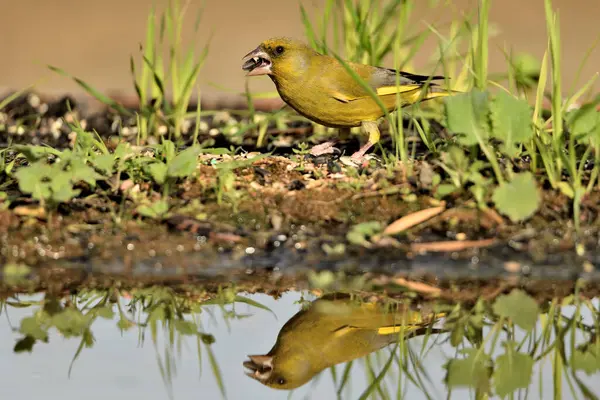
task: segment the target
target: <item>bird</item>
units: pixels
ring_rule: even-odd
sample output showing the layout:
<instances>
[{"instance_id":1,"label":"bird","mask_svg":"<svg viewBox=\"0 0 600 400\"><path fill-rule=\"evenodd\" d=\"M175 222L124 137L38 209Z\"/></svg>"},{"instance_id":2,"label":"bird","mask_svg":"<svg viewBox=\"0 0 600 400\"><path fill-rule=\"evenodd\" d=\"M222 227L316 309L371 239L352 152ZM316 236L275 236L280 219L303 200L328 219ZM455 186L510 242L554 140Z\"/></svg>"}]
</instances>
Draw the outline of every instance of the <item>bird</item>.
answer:
<instances>
[{"instance_id":1,"label":"bird","mask_svg":"<svg viewBox=\"0 0 600 400\"><path fill-rule=\"evenodd\" d=\"M360 302L346 294L334 293L320 298L311 303L309 307L300 311L284 324L277 337L275 344L267 354L259 355L250 355L243 365L247 370L246 375L273 389L291 390L303 385L312 379L318 373L331 366L365 356L399 340L400 336L411 337L425 334L428 330L434 334L442 331L430 327L446 314L434 313L432 307L424 307L420 310L415 309L406 304L385 305L372 302Z\"/></svg>"},{"instance_id":2,"label":"bird","mask_svg":"<svg viewBox=\"0 0 600 400\"><path fill-rule=\"evenodd\" d=\"M380 140L380 133L377 122L385 113L368 91L352 76L337 58L319 53L303 42L292 38L280 37L265 40L255 49L244 56L242 68L250 76L268 75L274 83L282 100L301 115L321 125L340 129L342 135L346 136L350 128L360 126L369 135L367 143L351 156L352 162L362 162L367 151ZM402 107L421 101L449 95L456 92L446 90L431 82L447 78L438 75L432 76L418 75L393 69L349 62L345 64L372 88L389 113L397 108L397 94ZM333 152L334 140L313 147L310 154L317 155Z\"/></svg>"}]
</instances>

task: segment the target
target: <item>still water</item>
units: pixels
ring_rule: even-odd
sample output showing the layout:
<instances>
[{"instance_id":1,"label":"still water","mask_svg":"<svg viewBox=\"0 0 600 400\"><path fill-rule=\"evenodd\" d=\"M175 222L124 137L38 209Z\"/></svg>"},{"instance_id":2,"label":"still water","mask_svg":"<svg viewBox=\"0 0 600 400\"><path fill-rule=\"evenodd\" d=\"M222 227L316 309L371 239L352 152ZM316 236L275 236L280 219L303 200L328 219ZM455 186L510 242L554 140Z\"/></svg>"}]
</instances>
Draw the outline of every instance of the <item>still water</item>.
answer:
<instances>
[{"instance_id":1,"label":"still water","mask_svg":"<svg viewBox=\"0 0 600 400\"><path fill-rule=\"evenodd\" d=\"M476 375L486 377L477 390L455 385L450 392L447 383L448 361L464 359L477 346L472 343L455 348L450 339L453 331L437 332L444 327L444 318L422 325L426 331L403 342L402 351L396 343L355 360L347 369L347 362L325 370L293 391L273 389L246 375L254 372L243 365L250 355L267 354L274 344L281 329L304 306L313 311L315 295L290 291L277 300L267 295L239 293L245 302L203 304L199 309L161 291L155 306L168 297L174 301L163 308L152 307L151 292L145 292L145 300L122 291L111 303L100 291L57 298L38 294L4 300L0 322L0 399L120 399L133 398L156 399L217 399L223 397L221 387L227 399L357 399L366 394L371 398L436 399L448 398L459 399L480 397L491 384L490 398L495 398L502 385L523 386L523 378L530 383L513 393L515 398L553 398L557 392L565 398L591 398L600 394L600 383L597 379L600 360L596 333L598 300L574 304L566 304L558 311L555 307L559 302L542 311L529 335L502 319L483 326L478 357L489 361L481 364L454 364L454 382L469 381ZM292 343L309 342L322 348L318 353L324 358L336 358L325 347L355 332L354 328L362 323L355 319L347 323L336 312L321 319L326 322L338 317L336 333L325 340L316 340L323 331L316 322L305 332L298 321L305 321L311 314L302 314L288 325L287 332L303 332L291 336ZM510 353L514 359L507 362L507 335L512 334L518 351ZM554 332L563 332L564 360L558 354ZM521 377L513 373L533 359L531 376ZM480 316L462 314L462 320L486 320L485 313L491 312L482 305ZM28 352L27 335L39 338ZM301 367L298 361L288 374L289 380ZM89 318L97 304L104 304L95 318ZM575 371L573 365L581 369L584 363L590 370L590 376L582 370ZM450 307L443 315L458 320ZM582 356L577 360L571 357L574 348ZM82 310L67 315L66 310ZM453 338L465 344L467 339ZM339 311L341 302L332 308ZM495 313L503 313L499 305ZM47 329L47 344L43 341ZM574 347L587 343L587 347Z\"/></svg>"}]
</instances>

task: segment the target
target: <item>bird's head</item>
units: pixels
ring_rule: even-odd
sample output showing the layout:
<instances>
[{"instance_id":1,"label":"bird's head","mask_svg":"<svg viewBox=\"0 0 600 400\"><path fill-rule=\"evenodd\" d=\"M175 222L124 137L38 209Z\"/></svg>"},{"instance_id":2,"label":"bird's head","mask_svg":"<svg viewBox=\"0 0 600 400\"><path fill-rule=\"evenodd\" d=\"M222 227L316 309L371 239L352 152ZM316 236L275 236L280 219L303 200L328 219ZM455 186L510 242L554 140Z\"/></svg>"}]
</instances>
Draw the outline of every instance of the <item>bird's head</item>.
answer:
<instances>
[{"instance_id":1,"label":"bird's head","mask_svg":"<svg viewBox=\"0 0 600 400\"><path fill-rule=\"evenodd\" d=\"M248 360L242 363L247 370L246 375L258 381L267 386L275 389L290 390L303 385L311 379L316 373L320 372L320 369L314 369L311 362L304 357L294 354L283 354L279 356L263 355L250 355Z\"/></svg>"},{"instance_id":2,"label":"bird's head","mask_svg":"<svg viewBox=\"0 0 600 400\"><path fill-rule=\"evenodd\" d=\"M242 69L247 71L247 76L266 75L278 75L291 73L304 70L310 59L310 57L317 54L314 50L301 41L288 38L272 38L263 42L254 50L244 56Z\"/></svg>"}]
</instances>

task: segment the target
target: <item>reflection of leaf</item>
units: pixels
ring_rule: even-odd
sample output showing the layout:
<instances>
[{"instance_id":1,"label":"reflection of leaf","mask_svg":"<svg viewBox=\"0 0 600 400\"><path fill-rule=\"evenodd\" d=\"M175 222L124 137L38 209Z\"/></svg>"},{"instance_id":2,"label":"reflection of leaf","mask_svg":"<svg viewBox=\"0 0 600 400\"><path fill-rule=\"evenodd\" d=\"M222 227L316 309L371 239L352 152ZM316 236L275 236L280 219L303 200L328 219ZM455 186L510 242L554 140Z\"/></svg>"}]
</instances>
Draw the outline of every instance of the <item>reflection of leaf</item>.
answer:
<instances>
[{"instance_id":1,"label":"reflection of leaf","mask_svg":"<svg viewBox=\"0 0 600 400\"><path fill-rule=\"evenodd\" d=\"M185 335L196 335L198 330L196 324L190 321L182 320L178 319L174 321L174 325L176 329L180 334Z\"/></svg>"},{"instance_id":2,"label":"reflection of leaf","mask_svg":"<svg viewBox=\"0 0 600 400\"><path fill-rule=\"evenodd\" d=\"M134 324L126 318L123 316L122 316L117 323L117 326L121 331L125 331L129 329L134 326Z\"/></svg>"},{"instance_id":3,"label":"reflection of leaf","mask_svg":"<svg viewBox=\"0 0 600 400\"><path fill-rule=\"evenodd\" d=\"M446 381L450 388L463 386L472 387L485 392L489 391L490 384L489 383L491 372L489 355L483 352L479 353L476 349L466 349L462 352L468 356L463 359L454 359L449 361L446 365L447 370Z\"/></svg>"},{"instance_id":4,"label":"reflection of leaf","mask_svg":"<svg viewBox=\"0 0 600 400\"><path fill-rule=\"evenodd\" d=\"M252 299L245 297L237 295L236 295L234 299L235 302L244 303L249 305L269 312L275 316L276 317L275 313L269 308L266 306Z\"/></svg>"},{"instance_id":5,"label":"reflection of leaf","mask_svg":"<svg viewBox=\"0 0 600 400\"><path fill-rule=\"evenodd\" d=\"M17 280L25 278L30 272L31 268L24 264L6 264L2 270L4 278L8 280Z\"/></svg>"},{"instance_id":6,"label":"reflection of leaf","mask_svg":"<svg viewBox=\"0 0 600 400\"><path fill-rule=\"evenodd\" d=\"M382 226L380 222L376 221L370 221L354 225L346 235L347 240L351 243L358 245L369 245L368 238L382 231Z\"/></svg>"},{"instance_id":7,"label":"reflection of leaf","mask_svg":"<svg viewBox=\"0 0 600 400\"><path fill-rule=\"evenodd\" d=\"M509 182L500 184L494 191L492 198L497 209L502 213L508 216L514 223L525 219L533 215L536 211L540 203L540 194L537 188L534 176L529 172L523 172L514 175L513 179Z\"/></svg>"},{"instance_id":8,"label":"reflection of leaf","mask_svg":"<svg viewBox=\"0 0 600 400\"><path fill-rule=\"evenodd\" d=\"M154 202L149 205L141 205L136 208L136 212L145 217L152 218L159 218L168 211L169 207L167 202L163 198L161 200Z\"/></svg>"},{"instance_id":9,"label":"reflection of leaf","mask_svg":"<svg viewBox=\"0 0 600 400\"><path fill-rule=\"evenodd\" d=\"M498 297L493 306L494 313L501 317L508 318L524 330L529 331L534 327L537 321L539 311L539 307L535 300L522 291L515 288L509 295L503 295Z\"/></svg>"},{"instance_id":10,"label":"reflection of leaf","mask_svg":"<svg viewBox=\"0 0 600 400\"><path fill-rule=\"evenodd\" d=\"M207 344L206 349L213 374L220 391L224 398L226 395L225 385L223 381L222 374L212 349L203 338L203 342ZM214 343L214 337L213 340Z\"/></svg>"},{"instance_id":11,"label":"reflection of leaf","mask_svg":"<svg viewBox=\"0 0 600 400\"><path fill-rule=\"evenodd\" d=\"M25 351L32 352L34 344L36 343L36 339L32 336L26 335L26 336L18 340L13 349L14 352L17 353L23 352Z\"/></svg>"},{"instance_id":12,"label":"reflection of leaf","mask_svg":"<svg viewBox=\"0 0 600 400\"><path fill-rule=\"evenodd\" d=\"M22 318L20 328L20 333L30 336L38 340L47 340L47 332L41 325L37 318L33 316L30 317Z\"/></svg>"},{"instance_id":13,"label":"reflection of leaf","mask_svg":"<svg viewBox=\"0 0 600 400\"><path fill-rule=\"evenodd\" d=\"M63 311L53 316L51 322L65 337L78 336L83 335L85 331L88 327L92 317L89 315L82 314L79 310L72 308L65 308Z\"/></svg>"},{"instance_id":14,"label":"reflection of leaf","mask_svg":"<svg viewBox=\"0 0 600 400\"><path fill-rule=\"evenodd\" d=\"M114 316L114 312L112 306L109 305L95 309L98 316L107 319L112 319Z\"/></svg>"},{"instance_id":15,"label":"reflection of leaf","mask_svg":"<svg viewBox=\"0 0 600 400\"><path fill-rule=\"evenodd\" d=\"M574 370L580 370L584 371L587 375L591 375L599 371L600 371L600 344L596 343L592 343L584 350L575 350L571 357L571 364Z\"/></svg>"},{"instance_id":16,"label":"reflection of leaf","mask_svg":"<svg viewBox=\"0 0 600 400\"><path fill-rule=\"evenodd\" d=\"M509 342L505 344L506 352L498 357L495 363L496 367L494 371L494 385L497 393L500 397L504 397L514 392L515 390L528 387L530 383L534 361L530 355L515 351L515 342Z\"/></svg>"}]
</instances>

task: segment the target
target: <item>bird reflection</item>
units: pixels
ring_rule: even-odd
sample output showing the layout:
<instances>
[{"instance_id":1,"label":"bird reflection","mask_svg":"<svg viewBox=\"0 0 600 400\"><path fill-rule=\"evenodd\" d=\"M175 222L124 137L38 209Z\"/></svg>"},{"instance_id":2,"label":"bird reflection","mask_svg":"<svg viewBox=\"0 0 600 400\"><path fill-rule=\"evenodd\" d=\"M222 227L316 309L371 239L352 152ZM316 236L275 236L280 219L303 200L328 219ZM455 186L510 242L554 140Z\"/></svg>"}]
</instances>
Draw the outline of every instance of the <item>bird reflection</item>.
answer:
<instances>
[{"instance_id":1,"label":"bird reflection","mask_svg":"<svg viewBox=\"0 0 600 400\"><path fill-rule=\"evenodd\" d=\"M293 316L282 328L272 349L265 355L250 355L248 360L243 363L248 376L272 388L289 390L302 386L323 370L337 364L347 362L367 355L397 341L402 337L407 338L422 335L428 331L436 333L441 332L430 327L445 314L434 313L431 307L424 306L419 309L403 304L386 304L360 302L345 294L332 294L313 301L310 305Z\"/></svg>"}]
</instances>

